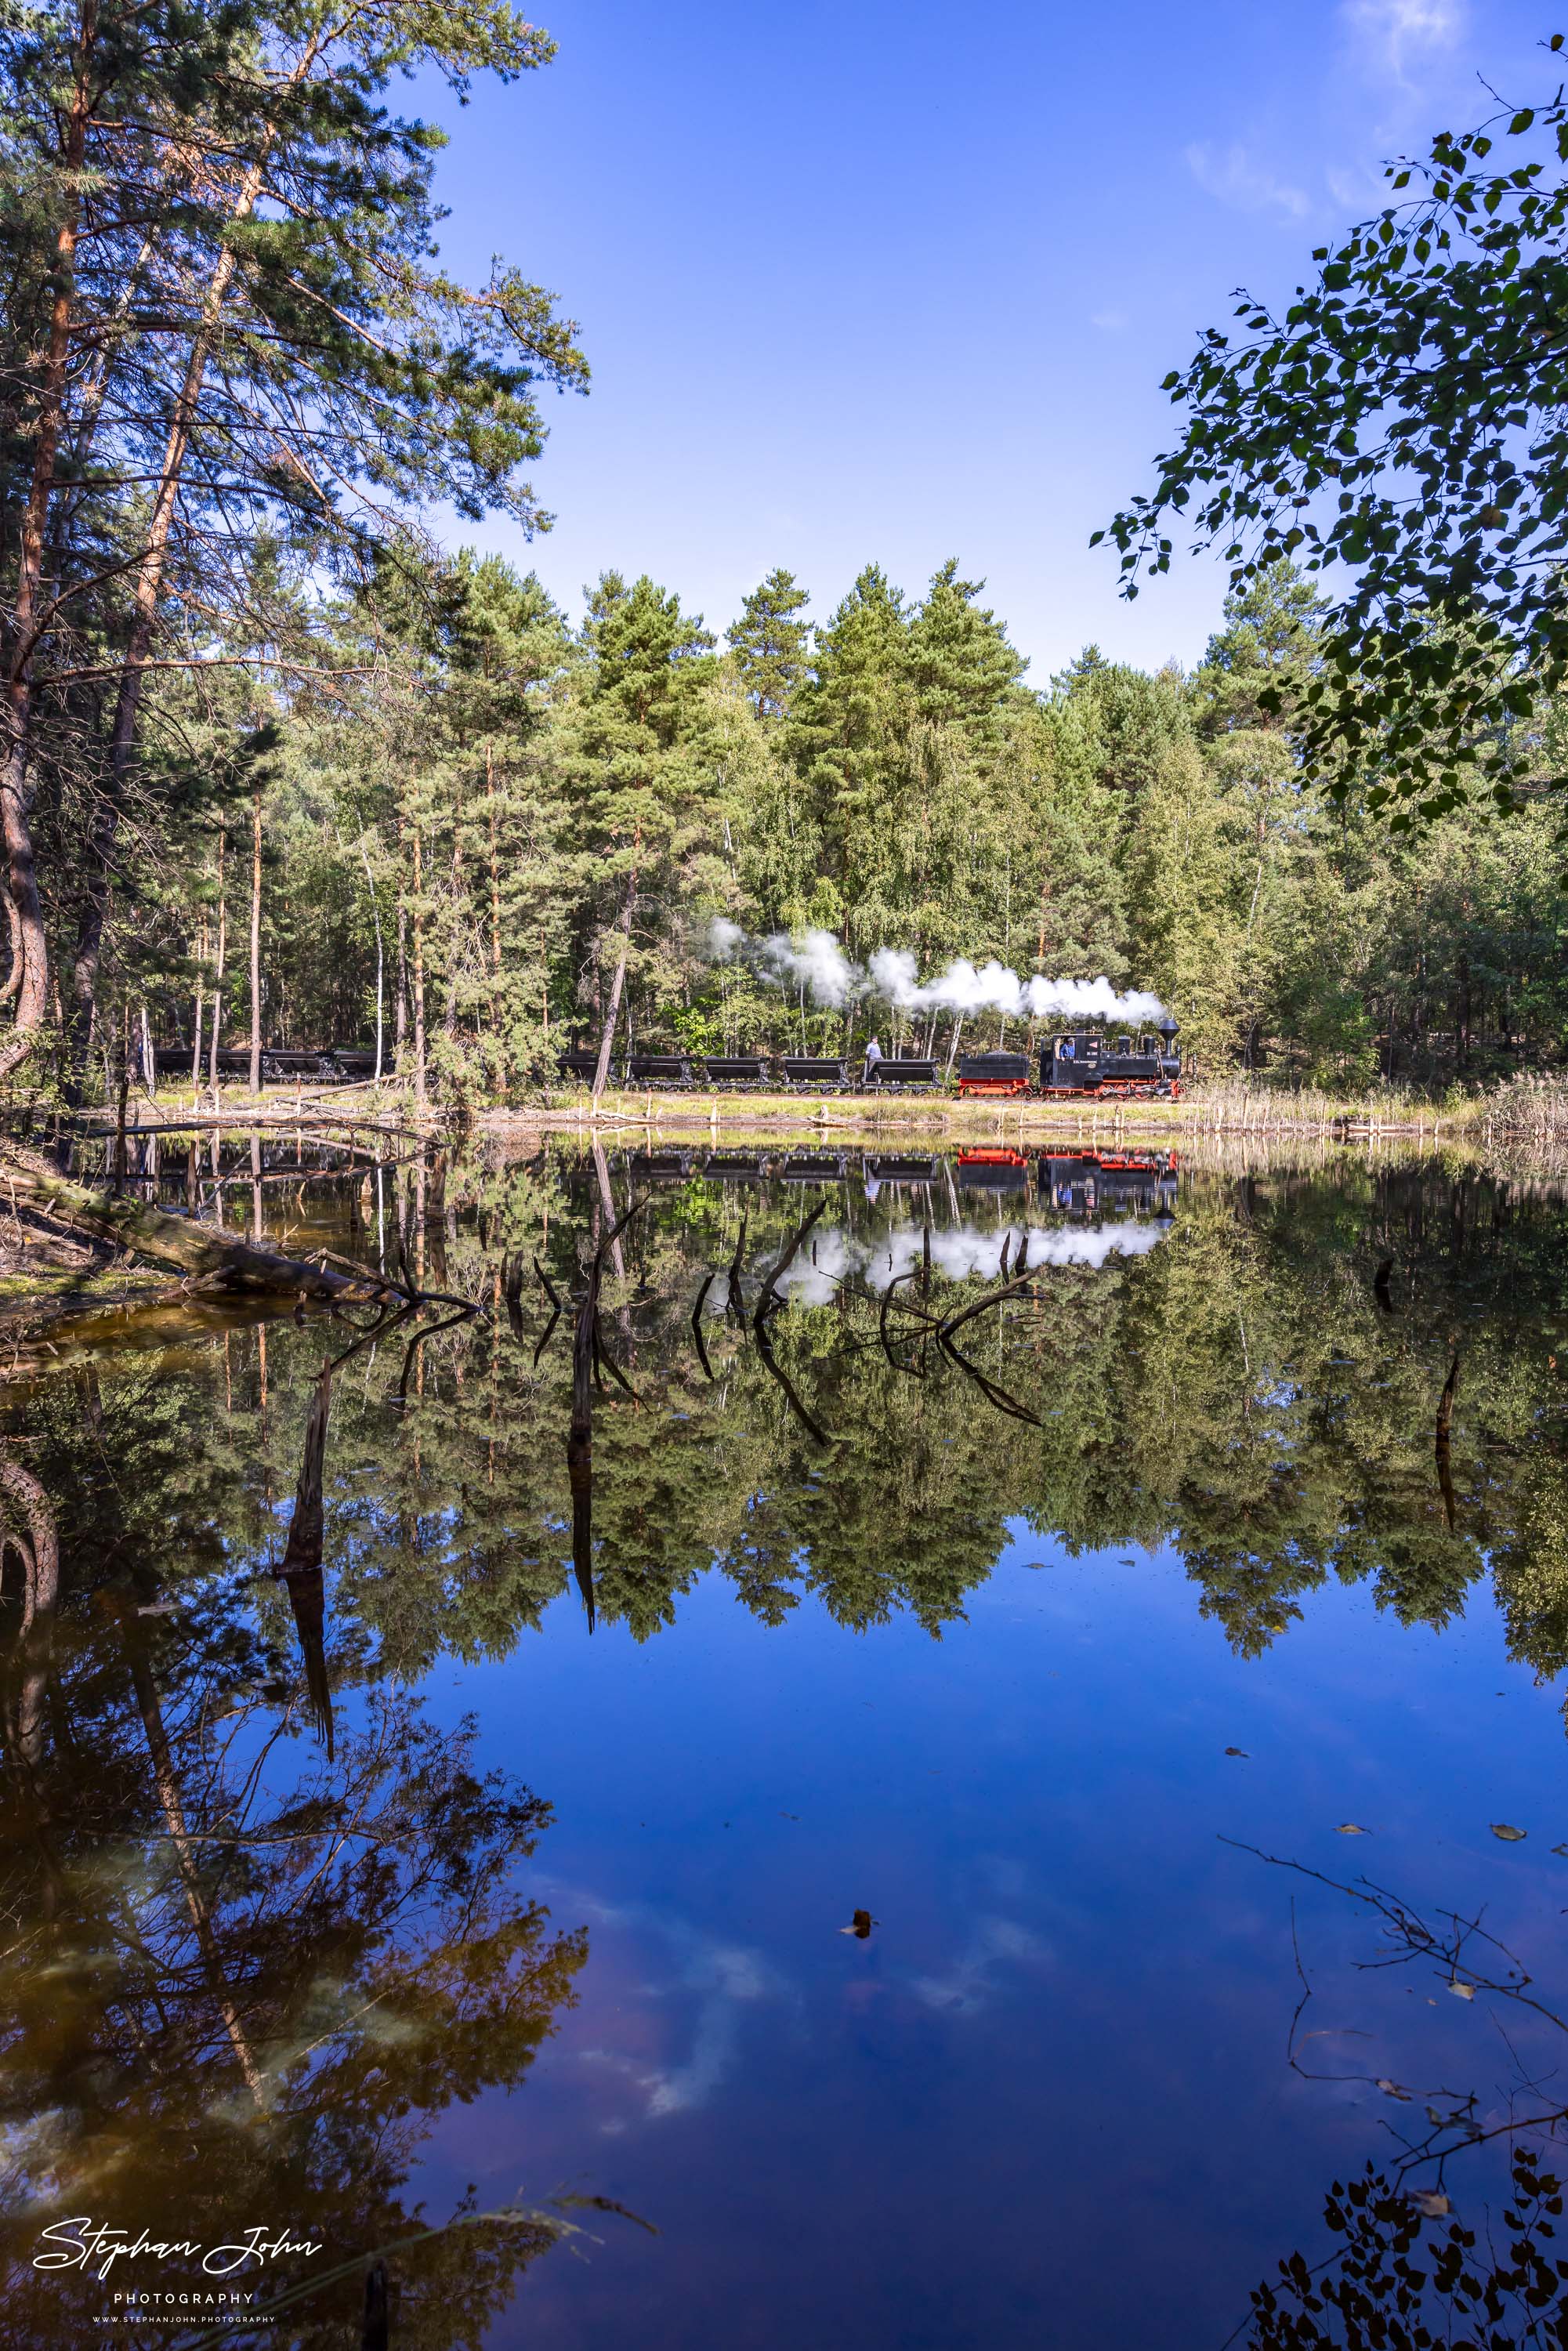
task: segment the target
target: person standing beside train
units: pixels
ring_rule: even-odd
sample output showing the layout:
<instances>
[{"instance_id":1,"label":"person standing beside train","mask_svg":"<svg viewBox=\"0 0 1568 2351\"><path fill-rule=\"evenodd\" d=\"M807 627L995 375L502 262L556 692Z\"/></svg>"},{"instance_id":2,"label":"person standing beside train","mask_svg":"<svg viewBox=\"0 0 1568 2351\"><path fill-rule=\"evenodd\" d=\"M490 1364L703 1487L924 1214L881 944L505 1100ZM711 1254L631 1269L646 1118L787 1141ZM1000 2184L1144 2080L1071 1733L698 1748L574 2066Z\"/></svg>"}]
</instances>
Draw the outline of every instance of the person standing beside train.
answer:
<instances>
[{"instance_id":1,"label":"person standing beside train","mask_svg":"<svg viewBox=\"0 0 1568 2351\"><path fill-rule=\"evenodd\" d=\"M867 1043L864 1055L863 1083L869 1087L874 1081L874 1074L877 1067L883 1061L883 1057L877 1036L873 1033Z\"/></svg>"}]
</instances>

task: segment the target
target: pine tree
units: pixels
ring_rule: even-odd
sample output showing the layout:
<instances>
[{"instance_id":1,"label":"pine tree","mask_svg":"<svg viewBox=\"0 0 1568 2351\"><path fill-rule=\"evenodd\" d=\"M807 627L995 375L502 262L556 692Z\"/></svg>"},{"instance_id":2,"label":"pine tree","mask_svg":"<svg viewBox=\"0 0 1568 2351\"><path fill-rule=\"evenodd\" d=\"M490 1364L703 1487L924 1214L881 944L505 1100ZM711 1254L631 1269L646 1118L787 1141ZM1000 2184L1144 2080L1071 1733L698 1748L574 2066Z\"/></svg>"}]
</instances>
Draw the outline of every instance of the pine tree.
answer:
<instances>
[{"instance_id":1,"label":"pine tree","mask_svg":"<svg viewBox=\"0 0 1568 2351\"><path fill-rule=\"evenodd\" d=\"M974 603L985 582L959 580L956 559L950 559L933 577L925 598L912 618L907 639L908 666L920 715L931 724L964 724L974 736L993 728L1010 689L1018 684L1028 663L1008 643L1005 629L989 609L979 608Z\"/></svg>"},{"instance_id":2,"label":"pine tree","mask_svg":"<svg viewBox=\"0 0 1568 2351\"><path fill-rule=\"evenodd\" d=\"M707 740L710 718L704 691L711 676L713 635L644 574L629 587L620 573L606 572L591 594L581 637L588 660L561 761L571 805L572 836L584 884L585 963L600 998L604 969L610 969L609 992L602 1001L595 1092L606 1082L629 966L675 928L693 895L716 885L712 865L719 779ZM633 929L640 904L652 919L641 935Z\"/></svg>"},{"instance_id":3,"label":"pine tree","mask_svg":"<svg viewBox=\"0 0 1568 2351\"><path fill-rule=\"evenodd\" d=\"M727 632L739 675L759 715L766 719L788 718L797 691L810 674L811 625L797 617L810 601L809 594L787 569L776 569L745 599L741 617Z\"/></svg>"}]
</instances>

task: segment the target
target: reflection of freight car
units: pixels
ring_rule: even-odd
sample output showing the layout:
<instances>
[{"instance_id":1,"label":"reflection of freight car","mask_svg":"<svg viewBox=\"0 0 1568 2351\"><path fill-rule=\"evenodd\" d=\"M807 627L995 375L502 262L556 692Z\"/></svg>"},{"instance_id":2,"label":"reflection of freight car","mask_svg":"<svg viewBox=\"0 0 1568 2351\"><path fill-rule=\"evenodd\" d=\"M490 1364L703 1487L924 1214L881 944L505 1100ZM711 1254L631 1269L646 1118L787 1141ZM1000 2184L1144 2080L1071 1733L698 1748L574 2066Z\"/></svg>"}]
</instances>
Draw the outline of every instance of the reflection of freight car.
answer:
<instances>
[{"instance_id":1,"label":"reflection of freight car","mask_svg":"<svg viewBox=\"0 0 1568 2351\"><path fill-rule=\"evenodd\" d=\"M1025 1154L1009 1148L990 1147L958 1150L956 1159L956 1182L960 1188L977 1188L994 1192L1023 1191L1028 1186L1030 1162Z\"/></svg>"},{"instance_id":2,"label":"reflection of freight car","mask_svg":"<svg viewBox=\"0 0 1568 2351\"><path fill-rule=\"evenodd\" d=\"M1100 1216L1120 1208L1164 1216L1175 1215L1177 1186L1177 1154L1129 1150L1041 1157L1037 1173L1037 1186L1041 1197L1065 1212Z\"/></svg>"},{"instance_id":3,"label":"reflection of freight car","mask_svg":"<svg viewBox=\"0 0 1568 2351\"><path fill-rule=\"evenodd\" d=\"M1027 1094L1124 1099L1178 1098L1182 1061L1175 1042L1178 1024L1167 1018L1148 1033L1106 1032L1087 1029L1051 1036L1040 1048L1039 1083L1035 1085L1030 1055L998 1050L965 1057L958 1064L957 1092L967 1098L1009 1099ZM877 1093L936 1091L946 1082L942 1065L934 1059L891 1055L868 1065L857 1059L799 1056L723 1056L632 1054L620 1064L620 1082L640 1088L749 1091L767 1088ZM591 1083L599 1058L592 1050L571 1050L558 1057L558 1074L571 1081Z\"/></svg>"}]
</instances>

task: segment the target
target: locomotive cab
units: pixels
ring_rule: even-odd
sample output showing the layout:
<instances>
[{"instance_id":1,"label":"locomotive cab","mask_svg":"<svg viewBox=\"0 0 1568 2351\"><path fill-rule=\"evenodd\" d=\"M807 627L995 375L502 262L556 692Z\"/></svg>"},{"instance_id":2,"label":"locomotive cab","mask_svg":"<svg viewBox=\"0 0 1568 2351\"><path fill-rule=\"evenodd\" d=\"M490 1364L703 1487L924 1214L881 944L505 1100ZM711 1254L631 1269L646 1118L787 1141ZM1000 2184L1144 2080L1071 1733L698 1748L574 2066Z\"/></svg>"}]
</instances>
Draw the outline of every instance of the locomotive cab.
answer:
<instances>
[{"instance_id":1,"label":"locomotive cab","mask_svg":"<svg viewBox=\"0 0 1568 2351\"><path fill-rule=\"evenodd\" d=\"M1083 1030L1053 1036L1041 1050L1041 1082L1045 1090L1082 1092L1095 1090L1100 1081L1102 1040L1096 1032Z\"/></svg>"}]
</instances>

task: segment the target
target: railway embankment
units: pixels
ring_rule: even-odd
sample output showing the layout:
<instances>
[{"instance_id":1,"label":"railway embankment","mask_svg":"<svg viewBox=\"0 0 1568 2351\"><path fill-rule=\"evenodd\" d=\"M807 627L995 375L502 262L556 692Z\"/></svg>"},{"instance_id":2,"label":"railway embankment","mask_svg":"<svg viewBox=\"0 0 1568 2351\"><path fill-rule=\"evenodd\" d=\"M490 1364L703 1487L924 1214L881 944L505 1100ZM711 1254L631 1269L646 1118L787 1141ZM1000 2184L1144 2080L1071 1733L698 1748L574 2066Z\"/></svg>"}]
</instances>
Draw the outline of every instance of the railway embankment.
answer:
<instances>
[{"instance_id":1,"label":"railway embankment","mask_svg":"<svg viewBox=\"0 0 1568 2351\"><path fill-rule=\"evenodd\" d=\"M1479 1139L1479 1102L1441 1106L1401 1097L1352 1101L1323 1095L1228 1087L1212 1094L1197 1088L1176 1100L1020 1096L1006 1101L921 1092L865 1095L840 1092L717 1091L695 1088L608 1090L596 1102L586 1089L549 1089L522 1111L488 1113L486 1125L522 1122L536 1129L607 1138L617 1132L679 1135L821 1134L854 1138L915 1134L959 1145L1061 1139L1091 1147L1123 1137L1159 1138L1168 1148L1197 1135L1363 1140L1388 1139L1440 1148L1472 1144Z\"/></svg>"}]
</instances>

